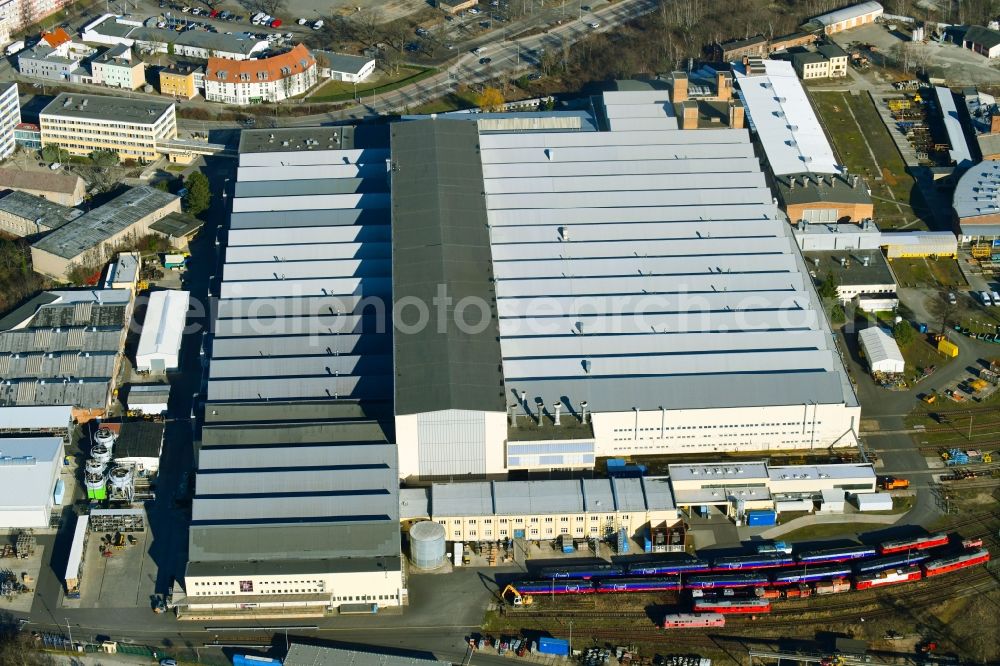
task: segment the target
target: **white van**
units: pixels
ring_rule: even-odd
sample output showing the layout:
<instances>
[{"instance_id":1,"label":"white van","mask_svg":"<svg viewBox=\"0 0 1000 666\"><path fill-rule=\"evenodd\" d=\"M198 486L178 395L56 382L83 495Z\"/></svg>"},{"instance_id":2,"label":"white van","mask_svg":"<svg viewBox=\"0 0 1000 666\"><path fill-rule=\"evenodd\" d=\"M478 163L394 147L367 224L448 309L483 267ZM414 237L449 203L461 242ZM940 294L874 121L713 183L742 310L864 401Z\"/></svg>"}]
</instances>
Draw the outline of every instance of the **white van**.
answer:
<instances>
[{"instance_id":1,"label":"white van","mask_svg":"<svg viewBox=\"0 0 1000 666\"><path fill-rule=\"evenodd\" d=\"M323 27L324 23L325 22L321 19L316 21L315 22L312 27L313 30L319 30Z\"/></svg>"},{"instance_id":2,"label":"white van","mask_svg":"<svg viewBox=\"0 0 1000 666\"><path fill-rule=\"evenodd\" d=\"M981 291L979 294L982 304L988 306L992 305L993 303L989 292L985 291Z\"/></svg>"},{"instance_id":3,"label":"white van","mask_svg":"<svg viewBox=\"0 0 1000 666\"><path fill-rule=\"evenodd\" d=\"M1000 305L1000 293L999 293L995 290L991 292L992 302L993 300L993 305Z\"/></svg>"}]
</instances>

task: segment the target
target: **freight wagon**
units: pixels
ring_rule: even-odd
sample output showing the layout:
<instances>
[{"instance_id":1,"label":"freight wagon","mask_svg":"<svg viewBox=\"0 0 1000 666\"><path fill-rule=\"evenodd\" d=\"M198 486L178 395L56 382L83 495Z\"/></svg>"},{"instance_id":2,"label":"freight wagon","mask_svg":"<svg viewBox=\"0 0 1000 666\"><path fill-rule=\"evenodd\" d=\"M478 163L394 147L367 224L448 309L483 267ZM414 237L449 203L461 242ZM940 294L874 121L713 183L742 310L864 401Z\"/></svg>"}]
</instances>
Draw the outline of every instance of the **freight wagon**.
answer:
<instances>
[{"instance_id":1,"label":"freight wagon","mask_svg":"<svg viewBox=\"0 0 1000 666\"><path fill-rule=\"evenodd\" d=\"M705 612L709 613L730 614L747 614L770 613L771 609L771 604L769 600L760 599L744 600L718 600L702 599L695 601L693 607L695 611L700 613Z\"/></svg>"},{"instance_id":2,"label":"freight wagon","mask_svg":"<svg viewBox=\"0 0 1000 666\"><path fill-rule=\"evenodd\" d=\"M791 555L777 554L767 554L765 555L743 556L719 558L713 561L712 569L717 571L732 570L748 570L770 568L793 565L795 561Z\"/></svg>"},{"instance_id":3,"label":"freight wagon","mask_svg":"<svg viewBox=\"0 0 1000 666\"><path fill-rule=\"evenodd\" d=\"M725 627L725 615L718 613L685 613L683 614L670 614L665 616L663 624L663 629L680 628Z\"/></svg>"},{"instance_id":4,"label":"freight wagon","mask_svg":"<svg viewBox=\"0 0 1000 666\"><path fill-rule=\"evenodd\" d=\"M922 566L927 577L931 577L974 566L988 562L990 558L989 552L983 548L979 550L972 551L951 557L932 560L923 564Z\"/></svg>"},{"instance_id":5,"label":"freight wagon","mask_svg":"<svg viewBox=\"0 0 1000 666\"><path fill-rule=\"evenodd\" d=\"M743 574L719 575L691 575L684 583L685 589L726 588L753 587L767 585L770 581L765 573L741 573Z\"/></svg>"},{"instance_id":6,"label":"freight wagon","mask_svg":"<svg viewBox=\"0 0 1000 666\"><path fill-rule=\"evenodd\" d=\"M597 582L596 589L597 593L617 593L677 590L682 589L678 576L671 577L618 578Z\"/></svg>"},{"instance_id":7,"label":"freight wagon","mask_svg":"<svg viewBox=\"0 0 1000 666\"><path fill-rule=\"evenodd\" d=\"M823 581L817 582L814 586L815 593L818 595L828 595L851 591L851 584L849 581L842 579L836 579L831 581Z\"/></svg>"},{"instance_id":8,"label":"freight wagon","mask_svg":"<svg viewBox=\"0 0 1000 666\"><path fill-rule=\"evenodd\" d=\"M846 565L838 566L822 566L798 568L787 572L779 572L774 575L773 582L774 585L785 585L849 577L853 573L850 567Z\"/></svg>"},{"instance_id":9,"label":"freight wagon","mask_svg":"<svg viewBox=\"0 0 1000 666\"><path fill-rule=\"evenodd\" d=\"M925 552L915 552L896 555L868 560L862 560L854 565L855 572L859 574L870 573L888 569L893 569L912 564L921 562L931 558L930 554Z\"/></svg>"},{"instance_id":10,"label":"freight wagon","mask_svg":"<svg viewBox=\"0 0 1000 666\"><path fill-rule=\"evenodd\" d=\"M921 550L946 546L949 544L949 538L947 534L942 533L938 533L922 537L885 542L879 546L879 552L884 555L909 551L914 550Z\"/></svg>"},{"instance_id":11,"label":"freight wagon","mask_svg":"<svg viewBox=\"0 0 1000 666\"><path fill-rule=\"evenodd\" d=\"M818 550L801 553L797 556L797 560L801 563L807 563L809 564L831 562L840 562L858 559L873 557L877 554L875 547L861 546L848 547Z\"/></svg>"},{"instance_id":12,"label":"freight wagon","mask_svg":"<svg viewBox=\"0 0 1000 666\"><path fill-rule=\"evenodd\" d=\"M886 570L858 575L855 580L855 589L860 590L915 581L922 579L922 572L920 566L916 564L912 564L898 569Z\"/></svg>"}]
</instances>

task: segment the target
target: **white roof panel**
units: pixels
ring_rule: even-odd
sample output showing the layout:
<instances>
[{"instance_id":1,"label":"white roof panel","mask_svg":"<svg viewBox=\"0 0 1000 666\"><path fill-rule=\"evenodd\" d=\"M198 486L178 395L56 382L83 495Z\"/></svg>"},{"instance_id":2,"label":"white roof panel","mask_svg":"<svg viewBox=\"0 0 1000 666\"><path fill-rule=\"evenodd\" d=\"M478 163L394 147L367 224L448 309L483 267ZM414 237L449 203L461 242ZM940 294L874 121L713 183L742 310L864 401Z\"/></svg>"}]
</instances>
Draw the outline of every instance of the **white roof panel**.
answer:
<instances>
[{"instance_id":1,"label":"white roof panel","mask_svg":"<svg viewBox=\"0 0 1000 666\"><path fill-rule=\"evenodd\" d=\"M172 356L178 354L182 341L189 304L189 292L174 290L150 291L148 303L136 354L137 358L155 355L163 355Z\"/></svg>"},{"instance_id":2,"label":"white roof panel","mask_svg":"<svg viewBox=\"0 0 1000 666\"><path fill-rule=\"evenodd\" d=\"M749 143L726 147L727 158L704 157L682 160L672 159L654 159L622 163L552 161L525 163L499 163L483 165L484 180L500 178L532 178L544 176L557 177L639 174L718 173L722 167L731 172L759 172L759 163Z\"/></svg>"},{"instance_id":3,"label":"white roof panel","mask_svg":"<svg viewBox=\"0 0 1000 666\"><path fill-rule=\"evenodd\" d=\"M811 173L832 174L840 172L836 158L791 62L766 60L764 74L747 75L737 68L737 80L747 113L750 117L772 171L778 176L807 172Z\"/></svg>"}]
</instances>

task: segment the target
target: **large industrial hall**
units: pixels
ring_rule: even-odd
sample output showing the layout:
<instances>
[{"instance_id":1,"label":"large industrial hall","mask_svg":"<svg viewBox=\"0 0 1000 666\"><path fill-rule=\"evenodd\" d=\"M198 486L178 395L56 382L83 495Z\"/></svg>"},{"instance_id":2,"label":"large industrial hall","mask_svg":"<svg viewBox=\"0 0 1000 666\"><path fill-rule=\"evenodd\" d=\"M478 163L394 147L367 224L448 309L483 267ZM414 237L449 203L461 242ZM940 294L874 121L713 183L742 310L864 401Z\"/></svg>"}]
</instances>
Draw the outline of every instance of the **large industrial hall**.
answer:
<instances>
[{"instance_id":1,"label":"large industrial hall","mask_svg":"<svg viewBox=\"0 0 1000 666\"><path fill-rule=\"evenodd\" d=\"M855 445L860 409L790 229L772 199L745 130L640 130L619 122L615 131L587 131L594 126L522 132L499 116L486 124L466 118L416 118L376 128L314 128L244 132L211 341L188 567L180 616L196 618L272 608L318 613L358 601L385 607L407 603L399 537L399 486L445 481L503 481L511 471L593 469L600 457L824 448ZM639 118L666 112L655 94L615 99L619 111Z\"/></svg>"}]
</instances>

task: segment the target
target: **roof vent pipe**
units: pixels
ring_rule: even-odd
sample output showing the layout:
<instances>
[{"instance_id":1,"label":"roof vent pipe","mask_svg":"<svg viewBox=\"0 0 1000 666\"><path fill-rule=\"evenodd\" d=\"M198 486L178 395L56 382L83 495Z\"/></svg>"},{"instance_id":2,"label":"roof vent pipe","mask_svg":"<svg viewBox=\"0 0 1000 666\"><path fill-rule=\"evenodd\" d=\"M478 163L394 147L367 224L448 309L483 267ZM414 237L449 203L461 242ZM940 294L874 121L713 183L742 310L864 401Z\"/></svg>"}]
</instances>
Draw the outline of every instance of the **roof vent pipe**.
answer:
<instances>
[{"instance_id":1,"label":"roof vent pipe","mask_svg":"<svg viewBox=\"0 0 1000 666\"><path fill-rule=\"evenodd\" d=\"M544 401L540 398L536 398L537 416L537 422L540 427L543 421L544 411Z\"/></svg>"},{"instance_id":2,"label":"roof vent pipe","mask_svg":"<svg viewBox=\"0 0 1000 666\"><path fill-rule=\"evenodd\" d=\"M521 390L520 397L521 403L523 407L527 412L528 410L528 405L526 399L526 391Z\"/></svg>"},{"instance_id":3,"label":"roof vent pipe","mask_svg":"<svg viewBox=\"0 0 1000 666\"><path fill-rule=\"evenodd\" d=\"M561 410L562 406L561 402L557 402L553 404L554 410L554 425L559 427L561 420Z\"/></svg>"},{"instance_id":4,"label":"roof vent pipe","mask_svg":"<svg viewBox=\"0 0 1000 666\"><path fill-rule=\"evenodd\" d=\"M588 401L581 401L581 424L587 424L588 420Z\"/></svg>"},{"instance_id":5,"label":"roof vent pipe","mask_svg":"<svg viewBox=\"0 0 1000 666\"><path fill-rule=\"evenodd\" d=\"M510 408L510 415L511 427L516 428L517 426L517 409L518 405L515 403L510 405L509 410Z\"/></svg>"}]
</instances>

